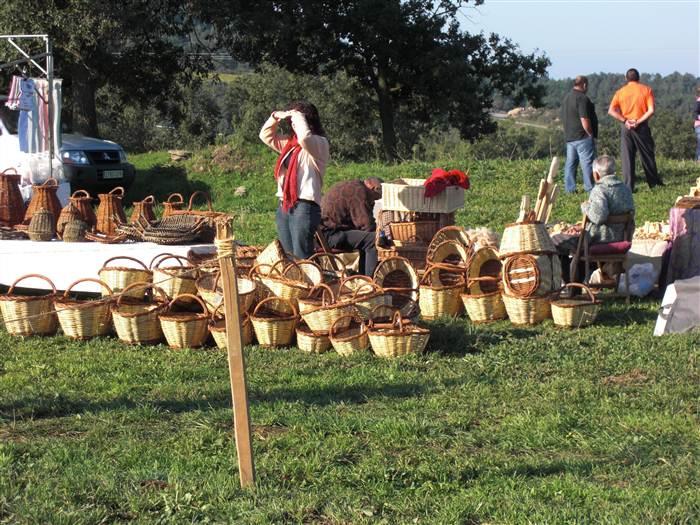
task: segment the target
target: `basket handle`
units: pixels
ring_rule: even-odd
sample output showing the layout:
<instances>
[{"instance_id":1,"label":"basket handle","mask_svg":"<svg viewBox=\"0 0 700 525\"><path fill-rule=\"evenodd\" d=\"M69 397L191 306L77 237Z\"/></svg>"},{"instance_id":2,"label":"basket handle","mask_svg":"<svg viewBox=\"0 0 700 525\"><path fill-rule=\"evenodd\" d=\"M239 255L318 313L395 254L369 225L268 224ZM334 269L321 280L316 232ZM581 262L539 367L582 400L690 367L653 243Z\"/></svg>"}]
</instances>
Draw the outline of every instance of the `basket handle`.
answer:
<instances>
[{"instance_id":1,"label":"basket handle","mask_svg":"<svg viewBox=\"0 0 700 525\"><path fill-rule=\"evenodd\" d=\"M0 175L19 175L15 167L9 167L1 172ZM15 173L10 173L10 172L14 172Z\"/></svg>"},{"instance_id":2,"label":"basket handle","mask_svg":"<svg viewBox=\"0 0 700 525\"><path fill-rule=\"evenodd\" d=\"M258 274L261 275L269 275L270 271L269 270L267 274L260 273L258 269L262 267L266 267L270 269L272 268L270 264L264 263L260 263L256 264L249 270L248 275L249 278L254 279L254 276Z\"/></svg>"},{"instance_id":3,"label":"basket handle","mask_svg":"<svg viewBox=\"0 0 700 525\"><path fill-rule=\"evenodd\" d=\"M391 323L392 323L392 326L396 328L401 333L405 332L404 327L403 318L400 309L396 309L393 315Z\"/></svg>"},{"instance_id":4,"label":"basket handle","mask_svg":"<svg viewBox=\"0 0 700 525\"><path fill-rule=\"evenodd\" d=\"M285 266L284 265L281 272L277 267L280 263L284 263L288 262L284 259L280 259L277 261L272 265L271 265L269 273L266 275L271 275L274 273L272 272L277 272L278 275L283 276L285 272L287 267ZM288 265L294 264L298 267L295 262L290 260Z\"/></svg>"},{"instance_id":5,"label":"basket handle","mask_svg":"<svg viewBox=\"0 0 700 525\"><path fill-rule=\"evenodd\" d=\"M195 197L199 195L203 195L206 199L207 204L208 208L208 211L213 211L212 203L209 194L200 190L196 190L190 197L188 206L187 210L192 211L193 206Z\"/></svg>"},{"instance_id":6,"label":"basket handle","mask_svg":"<svg viewBox=\"0 0 700 525\"><path fill-rule=\"evenodd\" d=\"M183 260L190 264L186 257L181 256L169 253L162 253L155 256L149 264L149 268L152 269L159 268L163 261L170 259L175 259L179 263L181 267L186 266L182 262Z\"/></svg>"},{"instance_id":7,"label":"basket handle","mask_svg":"<svg viewBox=\"0 0 700 525\"><path fill-rule=\"evenodd\" d=\"M155 291L160 297L162 302L167 303L167 297L164 292L161 288L156 286L152 283L144 282L142 281L133 283L124 288L118 296L116 304L118 308L121 304L122 298L126 296L126 292L132 289L137 288L143 288L144 292L149 289Z\"/></svg>"},{"instance_id":8,"label":"basket handle","mask_svg":"<svg viewBox=\"0 0 700 525\"><path fill-rule=\"evenodd\" d=\"M155 197L152 195L150 195L148 196L142 200L143 203L147 203L154 204L155 202Z\"/></svg>"},{"instance_id":9,"label":"basket handle","mask_svg":"<svg viewBox=\"0 0 700 525\"><path fill-rule=\"evenodd\" d=\"M58 187L58 183L56 179L54 177L50 177L40 186L44 187Z\"/></svg>"},{"instance_id":10,"label":"basket handle","mask_svg":"<svg viewBox=\"0 0 700 525\"><path fill-rule=\"evenodd\" d=\"M203 313L207 314L208 310L206 305L201 298L193 294L186 293L180 294L173 298L168 305L168 310L171 310L175 303L179 301L180 299L185 298L193 299L202 307Z\"/></svg>"},{"instance_id":11,"label":"basket handle","mask_svg":"<svg viewBox=\"0 0 700 525\"><path fill-rule=\"evenodd\" d=\"M56 294L56 288L54 284L48 277L38 274L28 274L21 277L14 281L8 290L7 295L12 295L15 287L18 283L26 279L31 278L37 278L41 279L50 284L52 290L52 294Z\"/></svg>"},{"instance_id":12,"label":"basket handle","mask_svg":"<svg viewBox=\"0 0 700 525\"><path fill-rule=\"evenodd\" d=\"M116 256L111 258L110 258L103 263L102 269L106 268L108 263L112 261L121 259L125 260L129 260L133 262L135 262L142 266L145 270L149 270L149 269L144 263L137 259L127 256Z\"/></svg>"},{"instance_id":13,"label":"basket handle","mask_svg":"<svg viewBox=\"0 0 700 525\"><path fill-rule=\"evenodd\" d=\"M122 197L124 196L125 192L124 188L120 186L117 186L109 192L108 191L108 195L115 195ZM120 193L117 195L117 191L118 192Z\"/></svg>"},{"instance_id":14,"label":"basket handle","mask_svg":"<svg viewBox=\"0 0 700 525\"><path fill-rule=\"evenodd\" d=\"M175 204L173 203L179 204L183 204L184 202L184 198L182 194L178 193L172 193L167 197L166 202L168 203ZM173 197L176 197L180 200L174 201L172 201Z\"/></svg>"},{"instance_id":15,"label":"basket handle","mask_svg":"<svg viewBox=\"0 0 700 525\"><path fill-rule=\"evenodd\" d=\"M318 252L309 257L309 260L313 261L316 259L320 259L324 257L330 259L332 265L335 266L335 262L338 266L332 270L338 271L344 273L347 271L347 266L340 257L335 254L328 252Z\"/></svg>"},{"instance_id":16,"label":"basket handle","mask_svg":"<svg viewBox=\"0 0 700 525\"><path fill-rule=\"evenodd\" d=\"M68 286L63 295L64 298L68 298L73 287L78 284L82 282L91 282L99 284L102 287L108 290L109 294L107 295L112 295L113 291L108 284L101 280L94 278L83 278L75 281Z\"/></svg>"},{"instance_id":17,"label":"basket handle","mask_svg":"<svg viewBox=\"0 0 700 525\"><path fill-rule=\"evenodd\" d=\"M85 190L80 189L82 190L76 190L71 196L71 198L91 198L90 193Z\"/></svg>"},{"instance_id":18,"label":"basket handle","mask_svg":"<svg viewBox=\"0 0 700 525\"><path fill-rule=\"evenodd\" d=\"M342 280L339 287L339 294L342 294L344 288L347 288L349 292L352 292L352 297L355 298L358 291L369 286L372 288L372 292L368 292L371 293L377 291L381 291L381 287L378 286L370 277L363 275L352 275L354 276L349 276L343 279ZM365 281L354 290L346 286L348 282L355 281L353 280L361 281Z\"/></svg>"},{"instance_id":19,"label":"basket handle","mask_svg":"<svg viewBox=\"0 0 700 525\"><path fill-rule=\"evenodd\" d=\"M572 282L565 285L562 289L563 290L567 288L577 288L581 289L586 292L588 296L591 301L591 303L595 303L597 300L589 287L581 283L576 283ZM561 291L559 294L560 295Z\"/></svg>"},{"instance_id":20,"label":"basket handle","mask_svg":"<svg viewBox=\"0 0 700 525\"><path fill-rule=\"evenodd\" d=\"M339 317L333 322L329 331L329 337L334 338L336 325L341 321L349 318L353 321L359 321L361 329L360 335L367 331L367 326L363 322L358 319L356 315L347 314Z\"/></svg>"},{"instance_id":21,"label":"basket handle","mask_svg":"<svg viewBox=\"0 0 700 525\"><path fill-rule=\"evenodd\" d=\"M285 302L291 307L294 318L298 317L298 313L297 309L292 302L285 298L281 297L274 297L269 297L264 299L258 303L253 311L252 316L256 315L262 305L268 302L276 300Z\"/></svg>"},{"instance_id":22,"label":"basket handle","mask_svg":"<svg viewBox=\"0 0 700 525\"><path fill-rule=\"evenodd\" d=\"M314 286L310 291L309 296L313 295L317 290L322 290L321 299L322 303L320 304L323 306L327 306L336 302L336 297L331 288L324 283L320 283ZM328 296L330 297L330 301L326 301Z\"/></svg>"}]
</instances>

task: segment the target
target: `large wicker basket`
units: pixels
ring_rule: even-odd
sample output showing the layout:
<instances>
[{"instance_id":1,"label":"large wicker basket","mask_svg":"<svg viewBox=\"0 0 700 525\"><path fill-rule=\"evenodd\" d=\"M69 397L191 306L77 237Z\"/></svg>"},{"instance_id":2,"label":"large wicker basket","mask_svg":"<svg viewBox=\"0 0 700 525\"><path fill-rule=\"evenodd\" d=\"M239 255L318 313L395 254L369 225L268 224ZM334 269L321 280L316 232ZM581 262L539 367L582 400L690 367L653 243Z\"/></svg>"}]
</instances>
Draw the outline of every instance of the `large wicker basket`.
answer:
<instances>
[{"instance_id":1,"label":"large wicker basket","mask_svg":"<svg viewBox=\"0 0 700 525\"><path fill-rule=\"evenodd\" d=\"M587 286L577 283L569 283L563 289L581 288L586 294L586 297L577 297L567 298L559 297L551 301L551 309L553 321L556 326L568 328L579 328L587 326L591 324L596 320L600 307L601 303L593 294Z\"/></svg>"},{"instance_id":2,"label":"large wicker basket","mask_svg":"<svg viewBox=\"0 0 700 525\"><path fill-rule=\"evenodd\" d=\"M99 284L102 290L111 291L106 283L97 279L85 278L76 281L69 285L62 297L55 300L56 311L62 331L67 337L80 340L84 340L109 334L112 328L112 320L111 307L114 301L113 297L107 296L97 300L83 300L71 297L71 292L74 286L83 282L93 282Z\"/></svg>"},{"instance_id":3,"label":"large wicker basket","mask_svg":"<svg viewBox=\"0 0 700 525\"><path fill-rule=\"evenodd\" d=\"M374 274L374 279L377 285L382 288L384 292L392 296L392 305L402 308L407 300L418 301L419 288L420 280L414 268L407 259L400 257L393 257L379 263ZM404 311L402 315L406 316Z\"/></svg>"},{"instance_id":4,"label":"large wicker basket","mask_svg":"<svg viewBox=\"0 0 700 525\"><path fill-rule=\"evenodd\" d=\"M168 253L164 253L158 255L153 258L149 266L152 272L152 280L155 285L160 287L165 293L171 299L177 296L193 294L197 293L196 281L198 274L197 269L189 265L188 258ZM172 260L177 261L178 265L163 266L163 263L168 260Z\"/></svg>"},{"instance_id":5,"label":"large wicker basket","mask_svg":"<svg viewBox=\"0 0 700 525\"><path fill-rule=\"evenodd\" d=\"M544 224L540 222L522 222L507 225L502 236L499 252L500 258L504 258L514 255L526 253L556 253L556 248Z\"/></svg>"},{"instance_id":6,"label":"large wicker basket","mask_svg":"<svg viewBox=\"0 0 700 525\"><path fill-rule=\"evenodd\" d=\"M8 168L0 173L0 226L11 227L22 222L26 209L20 189L21 177L14 168Z\"/></svg>"},{"instance_id":7,"label":"large wicker basket","mask_svg":"<svg viewBox=\"0 0 700 525\"><path fill-rule=\"evenodd\" d=\"M222 302L212 314L209 325L209 330L216 344L219 349L227 349L228 345L226 326L225 322L225 318L221 312ZM241 336L243 347L252 344L254 340L254 335L252 323L248 314L242 314L241 327Z\"/></svg>"},{"instance_id":8,"label":"large wicker basket","mask_svg":"<svg viewBox=\"0 0 700 525\"><path fill-rule=\"evenodd\" d=\"M382 210L434 213L450 213L464 206L464 189L456 186L447 187L439 194L431 198L425 197L425 191L424 187L425 179L410 179L406 178L382 184Z\"/></svg>"},{"instance_id":9,"label":"large wicker basket","mask_svg":"<svg viewBox=\"0 0 700 525\"><path fill-rule=\"evenodd\" d=\"M19 278L11 285L6 294L0 295L0 310L7 332L12 335L17 336L52 335L56 332L58 323L54 308L54 303L56 296L56 288L52 281L45 276L34 274L29 274ZM20 295L14 293L16 285L22 281L31 278L38 278L47 282L51 288L51 292L45 295L38 296Z\"/></svg>"},{"instance_id":10,"label":"large wicker basket","mask_svg":"<svg viewBox=\"0 0 700 525\"><path fill-rule=\"evenodd\" d=\"M350 316L350 322L346 324L346 320L342 317L337 319L333 324L329 333L329 337L334 350L339 354L343 356L348 356L358 352L366 351L369 347L369 341L367 333L367 327L359 317L355 316Z\"/></svg>"},{"instance_id":11,"label":"large wicker basket","mask_svg":"<svg viewBox=\"0 0 700 525\"><path fill-rule=\"evenodd\" d=\"M54 230L61 211L61 205L57 196L58 182L53 178L49 178L42 184L36 184L32 185L32 196L29 204L25 212L23 224L29 225L33 215L42 208L52 212L54 224Z\"/></svg>"},{"instance_id":12,"label":"large wicker basket","mask_svg":"<svg viewBox=\"0 0 700 525\"><path fill-rule=\"evenodd\" d=\"M422 353L425 349L430 337L430 332L428 329L404 322L399 311L395 311L391 324L380 324L370 321L368 335L372 349L377 356L387 358L393 358L405 355Z\"/></svg>"},{"instance_id":13,"label":"large wicker basket","mask_svg":"<svg viewBox=\"0 0 700 525\"><path fill-rule=\"evenodd\" d=\"M473 323L486 323L507 318L507 314L499 286L499 279L496 277L479 277L468 281L468 289L466 293L461 294L461 298L468 316ZM485 289L493 291L484 292Z\"/></svg>"},{"instance_id":14,"label":"large wicker basket","mask_svg":"<svg viewBox=\"0 0 700 525\"><path fill-rule=\"evenodd\" d=\"M207 307L199 297L191 294L183 294L174 298L168 305L167 309L159 315L159 319L163 333L169 346L176 349L189 348L196 348L202 346L205 342L209 334L208 327L208 323L210 316ZM201 312L182 311L178 312L174 308L177 303L181 301L186 298L188 303L196 301L201 308Z\"/></svg>"},{"instance_id":15,"label":"large wicker basket","mask_svg":"<svg viewBox=\"0 0 700 525\"><path fill-rule=\"evenodd\" d=\"M419 291L419 303L421 316L426 319L434 319L447 316L453 317L458 315L461 307L460 295L464 288L465 284L462 274L456 273L456 279L450 284L441 284L440 273L441 270L451 270L451 267L442 265L433 265L427 268L420 282ZM446 280L443 274L442 281Z\"/></svg>"},{"instance_id":16,"label":"large wicker basket","mask_svg":"<svg viewBox=\"0 0 700 525\"><path fill-rule=\"evenodd\" d=\"M294 340L295 332L295 328L299 318L295 305L287 299L275 297L269 297L258 303L250 317L252 322L256 337L260 346L269 347L290 346Z\"/></svg>"},{"instance_id":17,"label":"large wicker basket","mask_svg":"<svg viewBox=\"0 0 700 525\"><path fill-rule=\"evenodd\" d=\"M144 263L134 258L126 256L116 256L105 261L102 267L98 272L99 278L107 284L111 292L109 292L105 289L102 290L103 295L120 294L124 294L128 297L138 298L143 297L143 289L129 286L135 283L152 282L152 271L148 269ZM137 268L121 266L108 266L109 263L116 260L128 260L136 263L142 268ZM129 291L125 290L129 287Z\"/></svg>"},{"instance_id":18,"label":"large wicker basket","mask_svg":"<svg viewBox=\"0 0 700 525\"><path fill-rule=\"evenodd\" d=\"M163 291L149 282L137 282L128 286L118 298L116 304L112 306L112 315L115 330L119 339L124 342L131 344L154 344L162 341L163 335L158 317L168 306L167 298ZM142 298L149 289L159 296L157 300L152 297L146 300L137 300L133 297L135 292L139 292L138 296Z\"/></svg>"},{"instance_id":19,"label":"large wicker basket","mask_svg":"<svg viewBox=\"0 0 700 525\"><path fill-rule=\"evenodd\" d=\"M551 317L550 297L545 296L533 296L525 298L515 297L503 292L502 297L509 318L514 325L524 326L537 324Z\"/></svg>"},{"instance_id":20,"label":"large wicker basket","mask_svg":"<svg viewBox=\"0 0 700 525\"><path fill-rule=\"evenodd\" d=\"M78 211L82 220L86 223L88 230L94 229L96 225L97 219L95 212L92 206L93 199L87 191L83 190L77 190L70 196L70 202Z\"/></svg>"},{"instance_id":21,"label":"large wicker basket","mask_svg":"<svg viewBox=\"0 0 700 525\"><path fill-rule=\"evenodd\" d=\"M117 227L121 224L126 223L126 219L122 201L125 191L123 187L116 187L108 193L103 194L99 194L100 202L96 214L96 225L95 229L97 233L101 233L108 236L115 236L117 233Z\"/></svg>"}]
</instances>

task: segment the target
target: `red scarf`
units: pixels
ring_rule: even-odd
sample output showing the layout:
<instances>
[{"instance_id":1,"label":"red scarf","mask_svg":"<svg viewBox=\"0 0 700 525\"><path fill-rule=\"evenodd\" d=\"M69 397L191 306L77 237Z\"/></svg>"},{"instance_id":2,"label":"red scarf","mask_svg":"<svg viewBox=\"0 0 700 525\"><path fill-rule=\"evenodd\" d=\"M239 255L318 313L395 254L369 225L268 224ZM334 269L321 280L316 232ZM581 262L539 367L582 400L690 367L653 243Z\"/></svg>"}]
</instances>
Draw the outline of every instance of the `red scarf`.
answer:
<instances>
[{"instance_id":1,"label":"red scarf","mask_svg":"<svg viewBox=\"0 0 700 525\"><path fill-rule=\"evenodd\" d=\"M297 185L297 176L298 158L301 151L301 147L298 142L296 135L292 135L278 157L274 172L275 180L279 180L280 172L285 157L289 154L289 160L283 182L282 187L282 205L283 211L288 212L292 209L298 200Z\"/></svg>"}]
</instances>

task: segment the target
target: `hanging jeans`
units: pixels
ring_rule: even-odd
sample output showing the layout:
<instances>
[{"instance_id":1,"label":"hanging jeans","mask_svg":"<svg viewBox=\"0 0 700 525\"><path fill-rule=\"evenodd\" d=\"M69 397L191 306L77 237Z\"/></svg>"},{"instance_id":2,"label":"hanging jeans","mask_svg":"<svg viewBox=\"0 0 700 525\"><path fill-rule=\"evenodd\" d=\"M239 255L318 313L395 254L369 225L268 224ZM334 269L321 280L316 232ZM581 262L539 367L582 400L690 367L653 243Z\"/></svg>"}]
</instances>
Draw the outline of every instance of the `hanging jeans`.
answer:
<instances>
[{"instance_id":1,"label":"hanging jeans","mask_svg":"<svg viewBox=\"0 0 700 525\"><path fill-rule=\"evenodd\" d=\"M18 121L18 135L20 151L27 153L32 153L38 151L39 142L38 137L39 130L38 127L38 113L35 107L28 110L20 110Z\"/></svg>"},{"instance_id":2,"label":"hanging jeans","mask_svg":"<svg viewBox=\"0 0 700 525\"><path fill-rule=\"evenodd\" d=\"M573 193L576 189L576 172L580 161L583 178L583 184L585 191L589 192L593 189L592 169L592 165L596 155L596 148L594 139L591 136L580 140L566 142L565 184L565 189L567 193Z\"/></svg>"},{"instance_id":3,"label":"hanging jeans","mask_svg":"<svg viewBox=\"0 0 700 525\"><path fill-rule=\"evenodd\" d=\"M315 253L315 234L321 219L321 213L320 206L313 201L299 200L289 212L285 212L280 204L276 213L276 222L279 239L285 252L289 253L300 259L306 259Z\"/></svg>"}]
</instances>

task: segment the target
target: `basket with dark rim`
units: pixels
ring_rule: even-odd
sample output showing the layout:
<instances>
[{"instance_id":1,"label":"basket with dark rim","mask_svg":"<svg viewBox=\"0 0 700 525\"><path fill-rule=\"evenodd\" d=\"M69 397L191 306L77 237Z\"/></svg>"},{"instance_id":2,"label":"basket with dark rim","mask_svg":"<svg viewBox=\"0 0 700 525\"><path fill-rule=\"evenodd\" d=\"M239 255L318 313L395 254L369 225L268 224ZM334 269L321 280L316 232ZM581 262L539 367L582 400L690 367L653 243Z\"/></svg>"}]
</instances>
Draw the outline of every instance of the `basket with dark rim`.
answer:
<instances>
[{"instance_id":1,"label":"basket with dark rim","mask_svg":"<svg viewBox=\"0 0 700 525\"><path fill-rule=\"evenodd\" d=\"M144 296L141 290L130 288L129 292L124 291L132 284L139 282L152 282L152 271L142 262L137 259L126 256L116 256L106 260L98 273L99 278L106 283L114 294L124 294L136 298ZM137 268L122 266L108 266L108 263L116 260L128 260L136 263L142 267Z\"/></svg>"},{"instance_id":2,"label":"basket with dark rim","mask_svg":"<svg viewBox=\"0 0 700 525\"><path fill-rule=\"evenodd\" d=\"M201 231L199 237L203 242L212 242L215 236L215 227L214 223L216 219L227 217L229 214L214 211L210 196L206 192L200 191L195 191L190 197L187 210L172 210L169 217L181 215L188 215L198 217L203 217L205 220ZM200 210L194 209L194 202L196 196L202 196L206 199L207 210Z\"/></svg>"},{"instance_id":3,"label":"basket with dark rim","mask_svg":"<svg viewBox=\"0 0 700 525\"><path fill-rule=\"evenodd\" d=\"M110 236L114 236L117 232L118 226L127 222L123 208L122 200L125 192L124 188L119 186L107 193L98 195L100 200L96 214L96 223L95 232Z\"/></svg>"},{"instance_id":4,"label":"basket with dark rim","mask_svg":"<svg viewBox=\"0 0 700 525\"><path fill-rule=\"evenodd\" d=\"M7 227L11 227L23 221L26 209L20 188L21 177L14 168L8 168L0 173L0 225Z\"/></svg>"},{"instance_id":5,"label":"basket with dark rim","mask_svg":"<svg viewBox=\"0 0 700 525\"><path fill-rule=\"evenodd\" d=\"M250 316L256 337L260 346L269 347L290 346L294 340L295 334L295 329L299 318L297 310L294 304L290 301L286 299L277 297L268 297L260 302L255 308Z\"/></svg>"},{"instance_id":6,"label":"basket with dark rim","mask_svg":"<svg viewBox=\"0 0 700 525\"><path fill-rule=\"evenodd\" d=\"M197 294L196 280L198 276L197 269L189 265L187 258L173 254L167 253L162 253L153 258L149 266L152 272L152 280L155 285L160 287L170 299L183 294ZM176 261L178 265L163 266L164 262L171 259Z\"/></svg>"},{"instance_id":7,"label":"basket with dark rim","mask_svg":"<svg viewBox=\"0 0 700 525\"><path fill-rule=\"evenodd\" d=\"M559 289L561 284L561 264L556 254L518 254L506 258L503 265L502 276L505 291L514 297L529 297L533 295L545 295Z\"/></svg>"},{"instance_id":8,"label":"basket with dark rim","mask_svg":"<svg viewBox=\"0 0 700 525\"><path fill-rule=\"evenodd\" d=\"M328 334L337 319L342 318L346 318L346 324L340 323L337 328L345 328L350 322L349 316L353 315L356 311L354 306L350 302L337 300L335 294L327 285L320 284L311 289L310 296L320 290L320 299L299 299L299 309L302 318L309 328L316 334Z\"/></svg>"},{"instance_id":9,"label":"basket with dark rim","mask_svg":"<svg viewBox=\"0 0 700 525\"><path fill-rule=\"evenodd\" d=\"M343 260L335 254L327 252L319 252L312 255L308 260L315 262L321 269L323 277L323 282L326 284L332 284L342 281L347 275L347 267Z\"/></svg>"},{"instance_id":10,"label":"basket with dark rim","mask_svg":"<svg viewBox=\"0 0 700 525\"><path fill-rule=\"evenodd\" d=\"M510 256L527 253L531 254L538 253L556 253L556 248L544 224L537 221L527 221L507 225L504 230L499 249L499 257L503 259Z\"/></svg>"},{"instance_id":11,"label":"basket with dark rim","mask_svg":"<svg viewBox=\"0 0 700 525\"><path fill-rule=\"evenodd\" d=\"M33 274L28 274L19 278L12 283L6 294L0 295L0 308L6 329L9 334L15 336L52 335L57 331L58 323L54 307L54 302L56 298L56 288L52 281L43 275ZM51 290L48 294L39 296L33 295L21 295L13 293L17 284L29 278L38 278L50 284Z\"/></svg>"},{"instance_id":12,"label":"basket with dark rim","mask_svg":"<svg viewBox=\"0 0 700 525\"><path fill-rule=\"evenodd\" d=\"M406 323L402 318L400 311L394 311L391 323L376 323L370 319L368 331L368 337L373 351L378 357L393 358L410 354L421 354L425 349L430 337L430 330L418 326L411 323Z\"/></svg>"},{"instance_id":13,"label":"basket with dark rim","mask_svg":"<svg viewBox=\"0 0 700 525\"><path fill-rule=\"evenodd\" d=\"M314 333L306 324L300 323L296 329L296 343L298 348L303 351L308 353L319 354L326 352L332 347L328 333L322 334Z\"/></svg>"},{"instance_id":14,"label":"basket with dark rim","mask_svg":"<svg viewBox=\"0 0 700 525\"><path fill-rule=\"evenodd\" d=\"M470 293L475 295L488 294L496 291L500 292L499 281L501 280L502 268L502 263L495 248L490 246L486 246L476 250L468 262L467 278L469 282L470 289ZM485 277L495 278L493 279L480 279Z\"/></svg>"},{"instance_id":15,"label":"basket with dark rim","mask_svg":"<svg viewBox=\"0 0 700 525\"><path fill-rule=\"evenodd\" d=\"M485 276L467 280L467 293L461 294L461 298L468 316L472 323L487 323L507 318L505 306L501 295L500 284L500 277Z\"/></svg>"},{"instance_id":16,"label":"basket with dark rim","mask_svg":"<svg viewBox=\"0 0 700 525\"><path fill-rule=\"evenodd\" d=\"M421 220L423 221L399 222L393 222L389 224L392 240L404 243L421 243L428 244L439 229L439 224L437 220Z\"/></svg>"},{"instance_id":17,"label":"basket with dark rim","mask_svg":"<svg viewBox=\"0 0 700 525\"><path fill-rule=\"evenodd\" d=\"M213 313L216 308L223 303L223 288L220 282L220 272L214 272L210 273L205 273L196 279L195 286L197 292L204 300L210 313ZM242 276L237 276L237 285L239 309L241 314L248 312L256 301L256 283L248 277Z\"/></svg>"},{"instance_id":18,"label":"basket with dark rim","mask_svg":"<svg viewBox=\"0 0 700 525\"><path fill-rule=\"evenodd\" d=\"M391 296L385 293L383 289L379 286L369 277L362 275L355 275L345 278L340 284L339 291L340 297L347 297L350 302L354 305L358 315L363 320L367 320L371 312L376 306L383 305L390 305L392 301Z\"/></svg>"},{"instance_id":19,"label":"basket with dark rim","mask_svg":"<svg viewBox=\"0 0 700 525\"><path fill-rule=\"evenodd\" d=\"M421 316L426 319L434 319L446 316L453 317L458 315L461 307L460 295L465 285L463 273L460 269L447 265L435 264L427 268L420 282L419 291L419 303ZM445 277L449 272L454 272L455 279ZM440 271L446 272L439 277ZM441 284L447 281L452 284Z\"/></svg>"},{"instance_id":20,"label":"basket with dark rim","mask_svg":"<svg viewBox=\"0 0 700 525\"><path fill-rule=\"evenodd\" d=\"M129 344L156 344L162 340L163 336L158 316L168 307L168 302L164 292L150 282L136 282L128 286L118 298L116 303L111 308L114 327L118 337L122 341ZM138 300L134 295L135 291L138 297L143 300ZM158 294L157 300L152 294Z\"/></svg>"},{"instance_id":21,"label":"basket with dark rim","mask_svg":"<svg viewBox=\"0 0 700 525\"><path fill-rule=\"evenodd\" d=\"M181 210L184 203L184 198L181 194L177 193L171 193L163 203L163 211L162 218L169 217L175 211Z\"/></svg>"},{"instance_id":22,"label":"basket with dark rim","mask_svg":"<svg viewBox=\"0 0 700 525\"><path fill-rule=\"evenodd\" d=\"M577 283L568 283L562 290L567 289L578 288L582 290L586 293L587 297L570 297L566 298L559 296L551 301L551 310L553 321L556 326L568 328L578 328L587 326L593 323L596 319L599 312L601 303L587 286Z\"/></svg>"},{"instance_id":23,"label":"basket with dark rim","mask_svg":"<svg viewBox=\"0 0 700 525\"><path fill-rule=\"evenodd\" d=\"M221 311L223 304L222 302L214 311L211 316L209 323L209 330L216 344L219 349L227 349L228 344L225 317ZM249 314L246 313L241 315L241 334L242 344L245 346L252 344L254 341L254 333L252 323Z\"/></svg>"},{"instance_id":24,"label":"basket with dark rim","mask_svg":"<svg viewBox=\"0 0 700 525\"><path fill-rule=\"evenodd\" d=\"M192 294L181 294L170 301L167 308L158 317L161 325L161 329L169 346L176 349L200 347L204 344L209 334L208 327L210 315L206 306L200 298ZM175 305L186 298L188 305L195 301L201 308L202 312L182 311L175 310Z\"/></svg>"},{"instance_id":25,"label":"basket with dark rim","mask_svg":"<svg viewBox=\"0 0 700 525\"><path fill-rule=\"evenodd\" d=\"M473 251L473 243L466 231L463 227L451 225L441 228L433 237L430 242L427 250L426 259L430 261L434 260L432 254L437 246L444 242L449 240L458 242L463 246L466 251L468 259Z\"/></svg>"},{"instance_id":26,"label":"basket with dark rim","mask_svg":"<svg viewBox=\"0 0 700 525\"><path fill-rule=\"evenodd\" d=\"M65 291L62 297L57 297L55 301L56 312L63 332L67 337L80 340L84 340L109 334L112 328L111 306L114 302L109 286L101 280L92 278L83 278L71 283ZM98 300L82 299L71 297L72 288L81 282L92 282L100 285L102 289L110 293Z\"/></svg>"},{"instance_id":27,"label":"basket with dark rim","mask_svg":"<svg viewBox=\"0 0 700 525\"><path fill-rule=\"evenodd\" d=\"M358 352L366 351L369 347L369 341L367 333L367 327L361 319L357 315L344 316L350 318L348 323L344 317L338 318L333 324L329 333L329 338L334 349L339 355L348 356Z\"/></svg>"},{"instance_id":28,"label":"basket with dark rim","mask_svg":"<svg viewBox=\"0 0 700 525\"><path fill-rule=\"evenodd\" d=\"M527 326L537 324L551 317L550 297L546 296L532 296L524 298L512 296L504 292L502 296L508 316L512 323L517 326Z\"/></svg>"},{"instance_id":29,"label":"basket with dark rim","mask_svg":"<svg viewBox=\"0 0 700 525\"><path fill-rule=\"evenodd\" d=\"M393 257L380 262L375 270L374 276L374 280L385 292L392 296L392 304L401 308L404 306L404 298L409 298L414 301L418 301L418 291L420 280L414 268L407 259L400 257Z\"/></svg>"}]
</instances>

